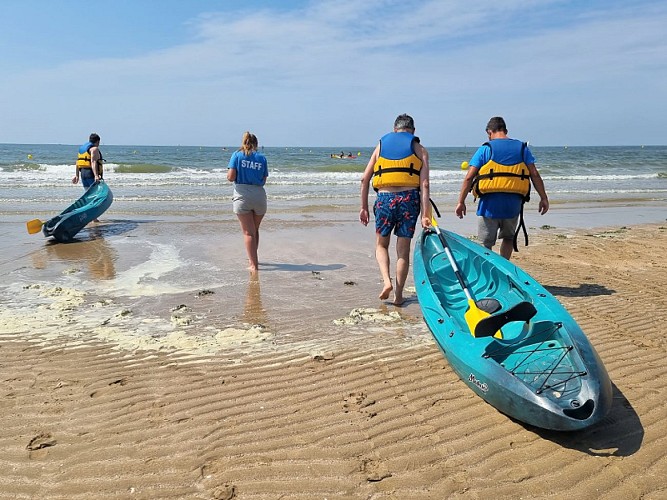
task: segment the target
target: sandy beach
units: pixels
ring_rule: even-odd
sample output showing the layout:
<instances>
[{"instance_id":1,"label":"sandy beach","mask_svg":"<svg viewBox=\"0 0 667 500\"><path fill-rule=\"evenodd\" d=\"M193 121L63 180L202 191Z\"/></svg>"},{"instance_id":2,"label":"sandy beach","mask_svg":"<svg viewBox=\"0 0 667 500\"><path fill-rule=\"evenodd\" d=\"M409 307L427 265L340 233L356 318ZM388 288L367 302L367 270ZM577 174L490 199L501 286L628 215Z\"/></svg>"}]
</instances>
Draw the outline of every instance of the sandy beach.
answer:
<instances>
[{"instance_id":1,"label":"sandy beach","mask_svg":"<svg viewBox=\"0 0 667 500\"><path fill-rule=\"evenodd\" d=\"M667 245L667 222L625 224L626 211L617 209L616 217L602 217L606 225L568 224L570 214L529 220L531 246L521 248L513 260L553 293L575 317L600 355L613 382L614 404L602 424L576 433L547 432L511 420L473 394L454 374L424 325L410 276L406 305L398 308L378 300L380 279L373 253L373 231L350 218L306 216L300 221L268 217L262 234L259 280L249 280L236 220L138 219L112 213L73 244L50 244L40 235L28 236L19 218L0 223L5 242L0 260L0 390L2 394L0 448L0 498L90 499L95 498L292 499L596 498L653 500L667 497L667 445L663 427L667 416L667 343L661 333L667 318L665 249ZM461 224L448 219L455 231L472 233L474 216Z\"/></svg>"}]
</instances>

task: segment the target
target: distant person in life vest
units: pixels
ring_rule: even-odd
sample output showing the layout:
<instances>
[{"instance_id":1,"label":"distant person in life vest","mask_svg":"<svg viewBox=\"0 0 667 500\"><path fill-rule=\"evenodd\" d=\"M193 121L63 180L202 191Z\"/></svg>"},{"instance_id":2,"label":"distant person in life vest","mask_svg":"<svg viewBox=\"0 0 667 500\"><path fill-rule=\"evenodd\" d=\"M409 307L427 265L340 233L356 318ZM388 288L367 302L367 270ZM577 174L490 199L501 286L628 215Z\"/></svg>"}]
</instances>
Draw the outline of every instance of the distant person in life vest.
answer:
<instances>
[{"instance_id":1,"label":"distant person in life vest","mask_svg":"<svg viewBox=\"0 0 667 500\"><path fill-rule=\"evenodd\" d=\"M409 270L411 241L420 215L422 228L430 226L431 207L429 200L429 160L428 151L420 143L418 138L414 135L415 129L413 118L406 114L402 114L395 119L393 131L383 136L373 152L364 172L361 182L361 206L359 221L366 226L369 221L369 207L368 196L371 183L377 195L373 210L375 217L376 239L376 257L383 280L383 288L378 297L382 300L388 299L393 290L393 305L401 305L404 301L403 292ZM389 246L392 230L396 236L396 250L397 256L395 285L391 282Z\"/></svg>"},{"instance_id":2,"label":"distant person in life vest","mask_svg":"<svg viewBox=\"0 0 667 500\"><path fill-rule=\"evenodd\" d=\"M471 190L475 198L479 198L477 214L480 218L478 222L478 238L486 248L492 249L498 238L502 240L499 254L509 260L516 245L519 229L523 227L527 242L527 234L523 220L523 205L529 198L531 182L540 197L538 208L540 214L545 214L549 208L549 202L542 179L535 165L535 160L527 144L518 140L509 138L505 122L502 117L494 117L489 120L486 129L488 140L475 153L469 163L468 172L464 178L455 212L460 219L466 215L465 199Z\"/></svg>"},{"instance_id":3,"label":"distant person in life vest","mask_svg":"<svg viewBox=\"0 0 667 500\"><path fill-rule=\"evenodd\" d=\"M77 184L81 177L81 183L86 190L96 182L102 179L103 175L103 158L99 148L101 137L95 133L91 133L88 142L80 146L76 163L76 173L72 180L72 184Z\"/></svg>"}]
</instances>

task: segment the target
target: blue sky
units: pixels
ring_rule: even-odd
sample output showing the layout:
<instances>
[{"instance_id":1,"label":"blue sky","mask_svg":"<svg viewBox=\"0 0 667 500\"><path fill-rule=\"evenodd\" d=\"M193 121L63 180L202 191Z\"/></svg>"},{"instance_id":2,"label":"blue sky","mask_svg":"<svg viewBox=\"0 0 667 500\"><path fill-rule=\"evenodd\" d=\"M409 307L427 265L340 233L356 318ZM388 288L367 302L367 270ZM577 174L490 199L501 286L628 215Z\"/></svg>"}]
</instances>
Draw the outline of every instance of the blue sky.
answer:
<instances>
[{"instance_id":1,"label":"blue sky","mask_svg":"<svg viewBox=\"0 0 667 500\"><path fill-rule=\"evenodd\" d=\"M485 122L493 115L504 115L511 136L539 145L636 145L667 144L662 128L667 119L667 5L666 1L507 0L495 3L464 0L342 0L318 1L108 0L90 1L14 0L0 5L0 143L80 143L92 130L101 134L103 144L154 145L237 145L244 130L252 130L264 146L373 146L399 113L411 113L424 146L461 146L483 143Z\"/></svg>"}]
</instances>

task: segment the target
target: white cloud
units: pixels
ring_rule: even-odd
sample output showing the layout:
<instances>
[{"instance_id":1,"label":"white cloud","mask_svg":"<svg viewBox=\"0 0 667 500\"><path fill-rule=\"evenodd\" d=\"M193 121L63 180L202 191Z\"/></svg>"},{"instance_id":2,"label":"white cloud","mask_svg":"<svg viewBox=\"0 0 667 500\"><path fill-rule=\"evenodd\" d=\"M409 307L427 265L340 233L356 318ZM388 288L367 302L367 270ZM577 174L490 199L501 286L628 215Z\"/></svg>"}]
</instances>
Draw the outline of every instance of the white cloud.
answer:
<instances>
[{"instance_id":1,"label":"white cloud","mask_svg":"<svg viewBox=\"0 0 667 500\"><path fill-rule=\"evenodd\" d=\"M663 33L667 18L667 9L658 4L648 8L593 12L562 19L543 19L545 9L558 8L561 2L512 1L492 6L472 5L468 2L401 2L376 0L316 2L303 11L216 12L190 20L197 34L189 43L129 58L75 61L59 66L0 76L0 91L5 98L0 111L5 118L0 133L7 142L74 142L95 128L111 143L138 144L235 144L244 129L254 129L266 145L370 145L390 126L396 113L411 112L426 144L457 145L478 141L486 119L493 114L505 114L513 132L530 133L532 142L545 144L619 142L650 143L660 139L655 130L665 112L664 100L657 95L665 91L667 44ZM597 135L594 126L598 121L622 123L636 108L644 108L646 128L636 133L651 137L643 141L622 129ZM632 106L615 106L622 101L633 102Z\"/></svg>"}]
</instances>

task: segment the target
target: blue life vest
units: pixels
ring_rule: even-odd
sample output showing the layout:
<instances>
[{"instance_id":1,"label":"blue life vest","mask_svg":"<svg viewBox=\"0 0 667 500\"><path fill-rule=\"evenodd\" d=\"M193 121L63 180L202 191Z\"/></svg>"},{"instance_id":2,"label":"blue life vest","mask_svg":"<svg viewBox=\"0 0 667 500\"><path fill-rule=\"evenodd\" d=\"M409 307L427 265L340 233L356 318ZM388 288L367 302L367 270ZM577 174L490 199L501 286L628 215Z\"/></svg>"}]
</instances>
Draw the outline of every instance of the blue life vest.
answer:
<instances>
[{"instance_id":1,"label":"blue life vest","mask_svg":"<svg viewBox=\"0 0 667 500\"><path fill-rule=\"evenodd\" d=\"M383 187L410 187L417 188L420 184L420 171L423 165L422 160L414 153L414 144L416 137L408 132L391 132L381 138L379 156L374 166L373 188L377 190Z\"/></svg>"}]
</instances>

